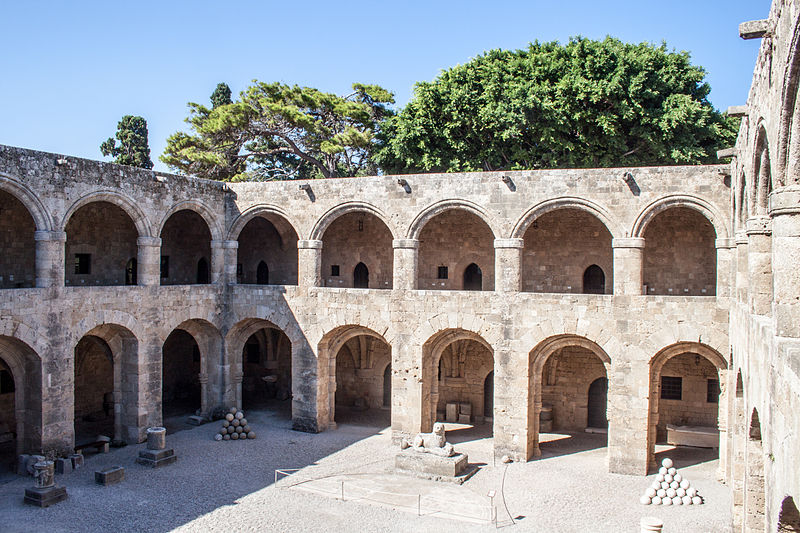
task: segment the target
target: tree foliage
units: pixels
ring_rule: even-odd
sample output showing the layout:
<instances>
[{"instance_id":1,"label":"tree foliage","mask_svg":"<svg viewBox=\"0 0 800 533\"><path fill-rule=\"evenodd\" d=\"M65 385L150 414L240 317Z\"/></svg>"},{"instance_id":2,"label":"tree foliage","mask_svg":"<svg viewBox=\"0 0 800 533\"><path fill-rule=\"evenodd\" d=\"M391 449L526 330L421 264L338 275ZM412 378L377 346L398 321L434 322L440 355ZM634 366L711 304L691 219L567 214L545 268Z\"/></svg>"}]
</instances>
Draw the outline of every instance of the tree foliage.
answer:
<instances>
[{"instance_id":1,"label":"tree foliage","mask_svg":"<svg viewBox=\"0 0 800 533\"><path fill-rule=\"evenodd\" d=\"M210 98L212 103L212 107L215 108L232 103L232 92L229 86L225 83L221 81L216 87Z\"/></svg>"},{"instance_id":2,"label":"tree foliage","mask_svg":"<svg viewBox=\"0 0 800 533\"><path fill-rule=\"evenodd\" d=\"M376 136L380 123L393 114L387 105L393 103L393 95L379 86L354 84L352 94L339 96L312 88L254 81L252 85L241 92L239 100L210 108L190 102L190 115L187 120L194 134L179 132L169 137L162 161L180 172L219 180L284 179L299 177L329 177L373 174L377 172L372 156L377 147Z\"/></svg>"},{"instance_id":3,"label":"tree foliage","mask_svg":"<svg viewBox=\"0 0 800 533\"><path fill-rule=\"evenodd\" d=\"M572 167L595 167L705 163L714 161L716 149L732 145L739 125L714 110L707 98L710 91L703 68L691 64L688 52L668 52L666 45L627 44L609 37L602 41L574 37L567 44L534 42L522 51L492 50L466 63L442 72L433 82L417 83L411 102L396 116L386 122L380 134L384 144L376 158L386 171L406 172L427 171L461 171Z\"/></svg>"},{"instance_id":4,"label":"tree foliage","mask_svg":"<svg viewBox=\"0 0 800 533\"><path fill-rule=\"evenodd\" d=\"M116 157L114 162L119 164L151 169L153 164L150 158L150 151L148 143L148 132L146 120L139 116L124 115L118 124L115 138L109 138L101 144L100 148L103 155Z\"/></svg>"}]
</instances>

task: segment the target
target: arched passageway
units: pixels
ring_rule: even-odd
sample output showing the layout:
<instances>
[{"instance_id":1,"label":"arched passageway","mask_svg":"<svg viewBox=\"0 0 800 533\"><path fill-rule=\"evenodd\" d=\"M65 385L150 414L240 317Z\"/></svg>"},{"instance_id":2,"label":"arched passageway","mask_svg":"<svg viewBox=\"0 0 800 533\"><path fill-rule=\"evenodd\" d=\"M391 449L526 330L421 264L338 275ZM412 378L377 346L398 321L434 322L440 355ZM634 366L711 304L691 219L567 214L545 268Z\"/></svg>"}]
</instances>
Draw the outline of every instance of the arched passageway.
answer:
<instances>
[{"instance_id":1,"label":"arched passageway","mask_svg":"<svg viewBox=\"0 0 800 533\"><path fill-rule=\"evenodd\" d=\"M613 286L613 263L612 236L604 224L595 216L581 209L564 208L550 211L540 216L530 224L525 232L522 265L522 286L524 292L555 293L580 293L611 294ZM602 284L596 282L586 291L585 275L593 265L606 279Z\"/></svg>"},{"instance_id":2,"label":"arched passageway","mask_svg":"<svg viewBox=\"0 0 800 533\"><path fill-rule=\"evenodd\" d=\"M200 379L202 364L200 348L192 335L183 329L175 329L169 334L162 347L162 378L161 382L162 418L163 423L170 429L172 424L168 424L167 420L175 417L192 415L201 410L202 396Z\"/></svg>"},{"instance_id":3,"label":"arched passageway","mask_svg":"<svg viewBox=\"0 0 800 533\"><path fill-rule=\"evenodd\" d=\"M295 230L284 218L272 213L263 213L250 219L238 234L238 247L237 282L243 284L254 284L297 285L298 273L298 255L297 248L298 236Z\"/></svg>"},{"instance_id":4,"label":"arched passageway","mask_svg":"<svg viewBox=\"0 0 800 533\"><path fill-rule=\"evenodd\" d=\"M419 233L418 278L418 288L428 290L473 290L494 291L494 264L495 260L494 243L495 236L490 228L480 217L464 209L454 208L445 211L428 220Z\"/></svg>"},{"instance_id":5,"label":"arched passageway","mask_svg":"<svg viewBox=\"0 0 800 533\"><path fill-rule=\"evenodd\" d=\"M650 402L648 439L649 467L656 467L655 444L662 443L677 446L689 446L714 449L718 453L720 417L728 415L718 407L726 401L721 396L721 375L727 368L727 362L718 352L700 343L684 342L667 347L654 356L650 364Z\"/></svg>"},{"instance_id":6,"label":"arched passageway","mask_svg":"<svg viewBox=\"0 0 800 533\"><path fill-rule=\"evenodd\" d=\"M371 334L367 333L351 337L342 344L335 356L335 399L334 420L338 423L365 423L386 426L391 423L391 348L384 340Z\"/></svg>"},{"instance_id":7,"label":"arched passageway","mask_svg":"<svg viewBox=\"0 0 800 533\"><path fill-rule=\"evenodd\" d=\"M38 453L41 449L42 419L41 402L42 398L41 379L41 362L37 354L25 343L10 337L0 336L0 474L13 474L16 470L16 459L18 454L27 453Z\"/></svg>"},{"instance_id":8,"label":"arched passageway","mask_svg":"<svg viewBox=\"0 0 800 533\"><path fill-rule=\"evenodd\" d=\"M393 262L392 233L380 218L368 212L354 211L340 216L327 227L322 237L323 244L322 255L322 278L326 287L348 287L382 289L392 289Z\"/></svg>"},{"instance_id":9,"label":"arched passageway","mask_svg":"<svg viewBox=\"0 0 800 533\"><path fill-rule=\"evenodd\" d=\"M242 385L242 409L267 409L280 412L290 418L291 416L292 378L292 353L291 342L285 333L275 327L263 327L250 334L245 343L242 353L243 380Z\"/></svg>"},{"instance_id":10,"label":"arched passageway","mask_svg":"<svg viewBox=\"0 0 800 533\"><path fill-rule=\"evenodd\" d=\"M589 387L587 402L587 428L593 428L602 429L608 427L607 410L607 402L608 380L605 376L594 380Z\"/></svg>"},{"instance_id":11,"label":"arched passageway","mask_svg":"<svg viewBox=\"0 0 800 533\"><path fill-rule=\"evenodd\" d=\"M585 294L605 294L606 284L604 271L597 265L592 264L584 271L583 278L583 288L582 292Z\"/></svg>"},{"instance_id":12,"label":"arched passageway","mask_svg":"<svg viewBox=\"0 0 800 533\"><path fill-rule=\"evenodd\" d=\"M649 295L699 296L712 296L716 294L716 250L715 245L716 233L710 221L697 210L686 207L671 207L654 216L647 225L643 234L645 245L643 253L643 282Z\"/></svg>"},{"instance_id":13,"label":"arched passageway","mask_svg":"<svg viewBox=\"0 0 800 533\"><path fill-rule=\"evenodd\" d=\"M792 496L787 496L782 502L779 514L779 519L777 529L777 533L800 533L800 514Z\"/></svg>"},{"instance_id":14,"label":"arched passageway","mask_svg":"<svg viewBox=\"0 0 800 533\"><path fill-rule=\"evenodd\" d=\"M4 191L0 191L0 289L35 287L35 246L34 235L36 228L34 220L22 202L12 195Z\"/></svg>"},{"instance_id":15,"label":"arched passageway","mask_svg":"<svg viewBox=\"0 0 800 533\"><path fill-rule=\"evenodd\" d=\"M66 226L66 246L65 281L67 286L125 285L129 262L137 257L138 251L137 240L139 235L132 219L123 209L109 202L97 201L82 206L73 213Z\"/></svg>"},{"instance_id":16,"label":"arched passageway","mask_svg":"<svg viewBox=\"0 0 800 533\"><path fill-rule=\"evenodd\" d=\"M75 378L74 401L75 440L76 446L96 441L99 435L115 438L119 437L115 427L115 417L114 356L107 342L98 336L86 335L78 343L75 348Z\"/></svg>"},{"instance_id":17,"label":"arched passageway","mask_svg":"<svg viewBox=\"0 0 800 533\"><path fill-rule=\"evenodd\" d=\"M176 212L167 219L161 231L161 271L160 276L162 285L197 284L209 284L209 260L211 256L211 233L204 218L194 211L185 209Z\"/></svg>"}]
</instances>

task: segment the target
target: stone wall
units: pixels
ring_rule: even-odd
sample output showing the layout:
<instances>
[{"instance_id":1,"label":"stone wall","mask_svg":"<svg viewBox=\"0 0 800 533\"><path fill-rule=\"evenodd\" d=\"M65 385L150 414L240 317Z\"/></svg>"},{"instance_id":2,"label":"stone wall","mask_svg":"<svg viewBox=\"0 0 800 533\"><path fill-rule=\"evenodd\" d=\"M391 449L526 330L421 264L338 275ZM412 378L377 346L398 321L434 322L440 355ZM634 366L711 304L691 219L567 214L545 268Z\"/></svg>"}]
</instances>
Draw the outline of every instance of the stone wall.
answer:
<instances>
[{"instance_id":1,"label":"stone wall","mask_svg":"<svg viewBox=\"0 0 800 533\"><path fill-rule=\"evenodd\" d=\"M258 274L259 264L263 262L266 266L267 284L296 285L298 272L297 236L293 229L283 235L278 231L274 223L263 217L254 217L244 227L238 237L237 283L255 284L259 281Z\"/></svg>"},{"instance_id":2,"label":"stone wall","mask_svg":"<svg viewBox=\"0 0 800 533\"><path fill-rule=\"evenodd\" d=\"M368 275L368 288L385 289L392 289L393 262L392 235L384 223L375 216L366 213L352 212L343 215L335 220L326 230L323 236L322 267L322 278L326 287L354 287L354 272L357 265L362 262L366 267ZM339 273L334 275L333 268Z\"/></svg>"},{"instance_id":3,"label":"stone wall","mask_svg":"<svg viewBox=\"0 0 800 533\"><path fill-rule=\"evenodd\" d=\"M202 276L208 284L208 272L204 277L199 266L202 259L210 269L211 251L211 236L207 225L201 216L192 210L181 210L171 215L160 232L161 244L161 257L160 280L161 285L192 284L202 283Z\"/></svg>"},{"instance_id":4,"label":"stone wall","mask_svg":"<svg viewBox=\"0 0 800 533\"><path fill-rule=\"evenodd\" d=\"M687 353L673 357L662 367L661 376L680 377L682 381L682 398L678 400L660 398L658 406L659 418L657 429L657 440L665 443L667 436L667 425L717 427L719 399L715 402L708 402L708 380L715 380L719 383L719 374L717 368L705 358L696 354Z\"/></svg>"},{"instance_id":5,"label":"stone wall","mask_svg":"<svg viewBox=\"0 0 800 533\"><path fill-rule=\"evenodd\" d=\"M589 350L576 346L570 346L561 349L550 357L544 367L542 378L542 403L552 406L553 429L557 431L583 431L588 425L588 399L589 387L596 379L606 377L606 370L601 360Z\"/></svg>"},{"instance_id":6,"label":"stone wall","mask_svg":"<svg viewBox=\"0 0 800 533\"><path fill-rule=\"evenodd\" d=\"M337 405L362 408L384 408L384 372L387 366L391 364L391 358L390 347L382 341L365 335L361 335L349 340L340 350L336 358L336 390L335 401Z\"/></svg>"}]
</instances>

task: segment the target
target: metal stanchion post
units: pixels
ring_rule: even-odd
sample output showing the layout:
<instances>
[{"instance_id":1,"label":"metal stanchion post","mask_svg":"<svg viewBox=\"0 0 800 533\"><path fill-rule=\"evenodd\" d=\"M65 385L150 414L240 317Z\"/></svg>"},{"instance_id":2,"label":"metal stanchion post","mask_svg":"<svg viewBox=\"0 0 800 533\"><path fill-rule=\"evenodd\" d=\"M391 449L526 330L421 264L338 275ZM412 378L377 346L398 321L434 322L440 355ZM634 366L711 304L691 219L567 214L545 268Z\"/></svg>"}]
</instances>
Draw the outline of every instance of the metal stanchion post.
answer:
<instances>
[{"instance_id":1,"label":"metal stanchion post","mask_svg":"<svg viewBox=\"0 0 800 533\"><path fill-rule=\"evenodd\" d=\"M418 516L421 516L421 496L422 495L418 494Z\"/></svg>"},{"instance_id":2,"label":"metal stanchion post","mask_svg":"<svg viewBox=\"0 0 800 533\"><path fill-rule=\"evenodd\" d=\"M493 500L496 494L496 491L490 490L487 495L490 500L490 509L489 524L493 523L495 526L497 525L496 520L496 514L493 502Z\"/></svg>"},{"instance_id":3,"label":"metal stanchion post","mask_svg":"<svg viewBox=\"0 0 800 533\"><path fill-rule=\"evenodd\" d=\"M342 479L341 484L341 500L344 501L345 501L344 492L344 482Z\"/></svg>"}]
</instances>

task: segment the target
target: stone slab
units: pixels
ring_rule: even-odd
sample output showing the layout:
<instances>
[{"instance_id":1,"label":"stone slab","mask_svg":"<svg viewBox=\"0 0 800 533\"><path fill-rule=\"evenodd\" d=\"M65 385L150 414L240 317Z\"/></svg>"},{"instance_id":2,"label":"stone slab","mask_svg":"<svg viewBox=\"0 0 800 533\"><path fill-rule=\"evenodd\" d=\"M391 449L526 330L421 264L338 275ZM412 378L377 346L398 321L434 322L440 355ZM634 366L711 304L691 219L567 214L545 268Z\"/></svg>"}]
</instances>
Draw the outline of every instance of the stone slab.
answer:
<instances>
[{"instance_id":1,"label":"stone slab","mask_svg":"<svg viewBox=\"0 0 800 533\"><path fill-rule=\"evenodd\" d=\"M95 481L99 484L106 486L118 483L124 480L124 468L120 466L113 466L103 470L95 471Z\"/></svg>"},{"instance_id":2,"label":"stone slab","mask_svg":"<svg viewBox=\"0 0 800 533\"><path fill-rule=\"evenodd\" d=\"M446 421L453 423L457 422L458 416L458 403L446 403Z\"/></svg>"},{"instance_id":3,"label":"stone slab","mask_svg":"<svg viewBox=\"0 0 800 533\"><path fill-rule=\"evenodd\" d=\"M42 488L29 488L25 490L24 502L27 504L40 507L48 507L51 505L61 502L67 498L67 492L65 487L57 486Z\"/></svg>"},{"instance_id":4,"label":"stone slab","mask_svg":"<svg viewBox=\"0 0 800 533\"><path fill-rule=\"evenodd\" d=\"M187 422L188 424L198 426L202 425L208 422L208 420L204 417L196 415L193 415L188 417Z\"/></svg>"},{"instance_id":5,"label":"stone slab","mask_svg":"<svg viewBox=\"0 0 800 533\"><path fill-rule=\"evenodd\" d=\"M470 424L471 420L469 419L471 418L469 414L460 413L458 417L458 423L465 424Z\"/></svg>"},{"instance_id":6,"label":"stone slab","mask_svg":"<svg viewBox=\"0 0 800 533\"><path fill-rule=\"evenodd\" d=\"M477 471L477 468L469 468L467 454L460 453L450 457L444 457L429 453L423 453L408 449L400 452L396 455L395 468L399 472L437 481L448 481L462 483Z\"/></svg>"},{"instance_id":7,"label":"stone slab","mask_svg":"<svg viewBox=\"0 0 800 533\"><path fill-rule=\"evenodd\" d=\"M136 462L145 466L155 468L169 465L177 461L177 457L174 453L174 449L163 449L161 450L144 450L140 452Z\"/></svg>"}]
</instances>

